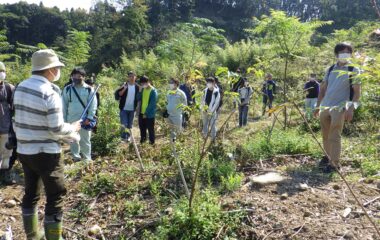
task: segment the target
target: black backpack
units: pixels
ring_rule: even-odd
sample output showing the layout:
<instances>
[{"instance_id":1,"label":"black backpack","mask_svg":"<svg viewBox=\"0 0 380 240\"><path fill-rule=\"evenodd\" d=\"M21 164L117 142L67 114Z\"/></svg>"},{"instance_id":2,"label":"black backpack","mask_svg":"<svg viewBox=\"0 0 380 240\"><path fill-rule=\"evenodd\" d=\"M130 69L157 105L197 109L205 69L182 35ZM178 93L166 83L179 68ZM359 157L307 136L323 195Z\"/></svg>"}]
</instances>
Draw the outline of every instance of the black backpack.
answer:
<instances>
[{"instance_id":1,"label":"black backpack","mask_svg":"<svg viewBox=\"0 0 380 240\"><path fill-rule=\"evenodd\" d=\"M354 93L353 86L353 82L352 78L353 78L354 67L352 66L348 66L348 71L350 72L349 76L350 90L349 100L352 101ZM329 78L331 72L333 71L335 64L331 66L328 70L327 79Z\"/></svg>"}]
</instances>

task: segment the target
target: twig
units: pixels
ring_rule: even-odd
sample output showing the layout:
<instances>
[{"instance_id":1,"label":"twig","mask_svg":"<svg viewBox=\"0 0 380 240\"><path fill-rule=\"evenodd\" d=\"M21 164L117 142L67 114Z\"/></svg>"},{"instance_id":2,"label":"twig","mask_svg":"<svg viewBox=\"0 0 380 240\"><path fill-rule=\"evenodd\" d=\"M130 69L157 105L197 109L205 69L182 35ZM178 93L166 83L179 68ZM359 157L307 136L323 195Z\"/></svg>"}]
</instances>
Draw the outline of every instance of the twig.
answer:
<instances>
[{"instance_id":1,"label":"twig","mask_svg":"<svg viewBox=\"0 0 380 240\"><path fill-rule=\"evenodd\" d=\"M275 230L273 230L267 234L262 240L264 240L270 236Z\"/></svg>"},{"instance_id":2,"label":"twig","mask_svg":"<svg viewBox=\"0 0 380 240\"><path fill-rule=\"evenodd\" d=\"M220 235L222 231L226 225L223 225L219 230L216 237L213 239L219 239L220 237Z\"/></svg>"},{"instance_id":3,"label":"twig","mask_svg":"<svg viewBox=\"0 0 380 240\"><path fill-rule=\"evenodd\" d=\"M170 139L172 147L172 151L178 167L180 174L182 182L184 186L187 198L190 198L190 194L186 180L184 176L183 170L181 166L180 160L179 160L175 145L175 143L171 140Z\"/></svg>"},{"instance_id":4,"label":"twig","mask_svg":"<svg viewBox=\"0 0 380 240\"><path fill-rule=\"evenodd\" d=\"M341 240L345 239L345 237L349 232L350 231L346 231L343 236L338 239Z\"/></svg>"},{"instance_id":5,"label":"twig","mask_svg":"<svg viewBox=\"0 0 380 240\"><path fill-rule=\"evenodd\" d=\"M97 239L81 233L67 227L63 226L63 230L64 229L70 232L74 233L83 237L85 237L85 239L90 239L97 240Z\"/></svg>"},{"instance_id":6,"label":"twig","mask_svg":"<svg viewBox=\"0 0 380 240\"><path fill-rule=\"evenodd\" d=\"M246 212L255 212L255 209L250 208L247 208L243 209L239 209L227 211L223 211L223 213L231 213Z\"/></svg>"},{"instance_id":7,"label":"twig","mask_svg":"<svg viewBox=\"0 0 380 240\"><path fill-rule=\"evenodd\" d=\"M144 167L143 164L138 148L133 135L132 129L130 129L130 136L134 146L136 153L137 156L140 164L140 170L143 171L144 171Z\"/></svg>"},{"instance_id":8,"label":"twig","mask_svg":"<svg viewBox=\"0 0 380 240\"><path fill-rule=\"evenodd\" d=\"M297 235L303 228L305 225L305 221L302 226L297 230L297 232L290 236L290 240L291 239Z\"/></svg>"},{"instance_id":9,"label":"twig","mask_svg":"<svg viewBox=\"0 0 380 240\"><path fill-rule=\"evenodd\" d=\"M375 198L371 200L370 200L363 204L364 207L366 207L372 203L380 199L380 196L379 196Z\"/></svg>"}]
</instances>

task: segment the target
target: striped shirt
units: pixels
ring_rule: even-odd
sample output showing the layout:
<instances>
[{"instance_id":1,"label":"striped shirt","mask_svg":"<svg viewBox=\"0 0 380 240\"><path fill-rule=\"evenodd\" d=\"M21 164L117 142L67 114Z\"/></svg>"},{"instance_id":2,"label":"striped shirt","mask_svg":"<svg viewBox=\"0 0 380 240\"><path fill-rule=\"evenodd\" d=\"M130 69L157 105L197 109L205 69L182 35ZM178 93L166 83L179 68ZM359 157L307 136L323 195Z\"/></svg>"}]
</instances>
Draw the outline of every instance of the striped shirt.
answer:
<instances>
[{"instance_id":1,"label":"striped shirt","mask_svg":"<svg viewBox=\"0 0 380 240\"><path fill-rule=\"evenodd\" d=\"M60 91L59 87L50 82L44 77L36 75L32 75L29 79L25 80L19 84L16 88L14 96L15 118L14 128L17 136L17 152L28 155L42 153L61 153L61 147L59 141L63 137L73 133L75 130L73 126L64 122L62 108L62 102L60 96Z\"/></svg>"}]
</instances>

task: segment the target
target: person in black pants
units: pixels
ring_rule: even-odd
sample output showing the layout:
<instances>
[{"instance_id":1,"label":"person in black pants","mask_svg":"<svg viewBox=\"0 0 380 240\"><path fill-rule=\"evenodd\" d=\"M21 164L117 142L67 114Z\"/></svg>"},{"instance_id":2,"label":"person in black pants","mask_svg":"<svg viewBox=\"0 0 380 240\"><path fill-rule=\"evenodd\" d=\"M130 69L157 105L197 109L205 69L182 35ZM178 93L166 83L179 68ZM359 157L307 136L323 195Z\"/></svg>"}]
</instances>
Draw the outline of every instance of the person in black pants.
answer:
<instances>
[{"instance_id":1,"label":"person in black pants","mask_svg":"<svg viewBox=\"0 0 380 240\"><path fill-rule=\"evenodd\" d=\"M149 133L149 140L152 145L155 143L155 128L154 130L155 119L157 100L157 93L156 89L152 86L151 82L148 77L142 76L140 79L140 84L142 87L141 93L139 94L139 98L141 102L139 117L140 139L140 143L144 143L147 138L147 129Z\"/></svg>"}]
</instances>

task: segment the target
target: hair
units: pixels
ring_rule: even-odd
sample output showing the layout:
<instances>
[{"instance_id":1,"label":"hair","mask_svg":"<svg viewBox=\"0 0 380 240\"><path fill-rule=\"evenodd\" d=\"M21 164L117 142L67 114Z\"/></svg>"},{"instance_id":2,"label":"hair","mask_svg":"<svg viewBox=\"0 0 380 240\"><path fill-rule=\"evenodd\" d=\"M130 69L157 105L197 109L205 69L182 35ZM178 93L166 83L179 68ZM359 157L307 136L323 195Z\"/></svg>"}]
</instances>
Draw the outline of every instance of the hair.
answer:
<instances>
[{"instance_id":1,"label":"hair","mask_svg":"<svg viewBox=\"0 0 380 240\"><path fill-rule=\"evenodd\" d=\"M172 82L178 86L179 86L179 82L180 83L178 79L174 78L172 78L171 77L170 82Z\"/></svg>"},{"instance_id":2,"label":"hair","mask_svg":"<svg viewBox=\"0 0 380 240\"><path fill-rule=\"evenodd\" d=\"M314 73L311 73L310 76L311 77L315 77L318 76Z\"/></svg>"},{"instance_id":3,"label":"hair","mask_svg":"<svg viewBox=\"0 0 380 240\"><path fill-rule=\"evenodd\" d=\"M207 77L209 78L206 78L206 82L210 82L215 83L215 78L211 77Z\"/></svg>"},{"instance_id":4,"label":"hair","mask_svg":"<svg viewBox=\"0 0 380 240\"><path fill-rule=\"evenodd\" d=\"M41 75L45 74L45 71L46 73L48 69L46 69L44 70L32 71L32 74L35 75Z\"/></svg>"},{"instance_id":5,"label":"hair","mask_svg":"<svg viewBox=\"0 0 380 240\"><path fill-rule=\"evenodd\" d=\"M338 55L338 53L346 49L349 50L350 53L353 53L353 48L351 44L346 42L341 42L343 43L339 43L335 46L334 51L335 55Z\"/></svg>"},{"instance_id":6,"label":"hair","mask_svg":"<svg viewBox=\"0 0 380 240\"><path fill-rule=\"evenodd\" d=\"M142 83L151 82L147 76L144 75L140 77L140 83Z\"/></svg>"},{"instance_id":7,"label":"hair","mask_svg":"<svg viewBox=\"0 0 380 240\"><path fill-rule=\"evenodd\" d=\"M93 85L95 83L93 79L90 78L90 79L85 80L85 83L89 85Z\"/></svg>"},{"instance_id":8,"label":"hair","mask_svg":"<svg viewBox=\"0 0 380 240\"><path fill-rule=\"evenodd\" d=\"M86 72L83 67L75 67L72 71L70 75L71 75L71 76L75 74L79 74L83 76L84 77L86 76Z\"/></svg>"}]
</instances>

